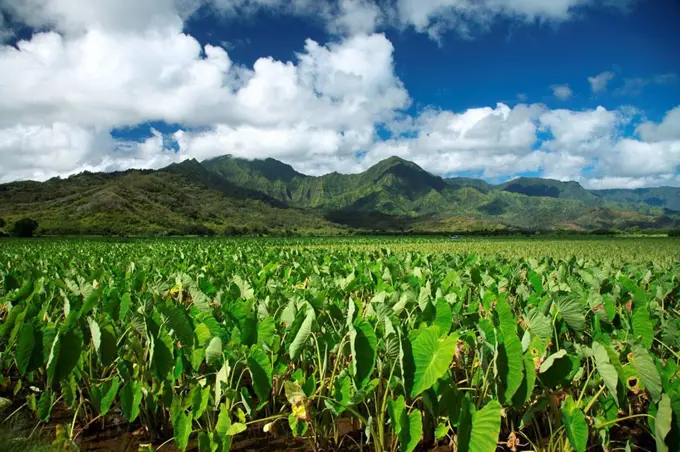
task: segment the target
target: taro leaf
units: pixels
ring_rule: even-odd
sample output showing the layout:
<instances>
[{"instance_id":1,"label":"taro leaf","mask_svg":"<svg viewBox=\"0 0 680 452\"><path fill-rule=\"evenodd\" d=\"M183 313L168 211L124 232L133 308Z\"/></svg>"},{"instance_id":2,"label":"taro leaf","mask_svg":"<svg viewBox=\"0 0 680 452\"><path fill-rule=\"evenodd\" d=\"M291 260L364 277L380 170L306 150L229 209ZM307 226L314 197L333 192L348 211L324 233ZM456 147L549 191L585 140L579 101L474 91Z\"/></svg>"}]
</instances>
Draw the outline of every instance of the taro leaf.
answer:
<instances>
[{"instance_id":1,"label":"taro leaf","mask_svg":"<svg viewBox=\"0 0 680 452\"><path fill-rule=\"evenodd\" d=\"M212 307L210 305L210 298L203 293L199 288L193 286L189 288L189 294L193 303L199 310L204 312L208 312L212 311Z\"/></svg>"},{"instance_id":2,"label":"taro leaf","mask_svg":"<svg viewBox=\"0 0 680 452\"><path fill-rule=\"evenodd\" d=\"M528 323L529 329L531 333L539 337L543 342L547 342L552 335L552 326L549 320L541 311L537 309L533 309L528 316Z\"/></svg>"},{"instance_id":3,"label":"taro leaf","mask_svg":"<svg viewBox=\"0 0 680 452\"><path fill-rule=\"evenodd\" d=\"M126 419L131 423L136 419L139 414L140 405L142 398L142 383L140 382L128 381L122 388L120 392L121 408Z\"/></svg>"},{"instance_id":4,"label":"taro leaf","mask_svg":"<svg viewBox=\"0 0 680 452\"><path fill-rule=\"evenodd\" d=\"M50 328L44 336L44 341L48 347L44 347L44 350L50 350L46 360L48 382L48 386L51 386L54 382L57 375L57 368L61 346L60 341L60 335L55 331ZM50 340L51 338L51 342L46 342Z\"/></svg>"},{"instance_id":5,"label":"taro leaf","mask_svg":"<svg viewBox=\"0 0 680 452\"><path fill-rule=\"evenodd\" d=\"M571 297L566 297L559 299L557 305L561 315L564 320L571 329L578 334L584 333L585 327L585 316L583 311L583 307L578 299Z\"/></svg>"},{"instance_id":6,"label":"taro leaf","mask_svg":"<svg viewBox=\"0 0 680 452\"><path fill-rule=\"evenodd\" d=\"M395 435L399 436L401 429L401 419L402 413L405 409L405 401L404 396L400 396L395 400L389 399L387 404L388 414L389 415L393 430Z\"/></svg>"},{"instance_id":7,"label":"taro leaf","mask_svg":"<svg viewBox=\"0 0 680 452\"><path fill-rule=\"evenodd\" d=\"M661 397L662 386L661 379L653 359L645 348L639 344L635 344L632 348L633 356L633 363L641 379L654 402L657 403Z\"/></svg>"},{"instance_id":8,"label":"taro leaf","mask_svg":"<svg viewBox=\"0 0 680 452\"><path fill-rule=\"evenodd\" d=\"M632 327L634 336L640 340L641 344L645 346L645 348L650 349L653 343L654 337L653 324L646 306L642 306L636 307L631 318Z\"/></svg>"},{"instance_id":9,"label":"taro leaf","mask_svg":"<svg viewBox=\"0 0 680 452\"><path fill-rule=\"evenodd\" d=\"M498 345L498 365L501 381L499 398L502 403L511 400L514 394L522 384L524 368L522 349L521 343L516 333L517 327L517 322L512 313L507 303L504 299L498 299L496 306L496 310L498 314L499 326L504 340Z\"/></svg>"},{"instance_id":10,"label":"taro leaf","mask_svg":"<svg viewBox=\"0 0 680 452\"><path fill-rule=\"evenodd\" d=\"M439 329L435 326L419 330L416 336L411 342L411 350L413 362L413 382L410 393L411 397L415 398L424 391L430 388L448 369L452 361L457 343L458 336L455 334L450 335L445 338L439 338Z\"/></svg>"},{"instance_id":11,"label":"taro leaf","mask_svg":"<svg viewBox=\"0 0 680 452\"><path fill-rule=\"evenodd\" d=\"M207 385L205 388L201 388L198 384L193 390L192 399L192 405L191 409L193 418L197 420L202 416L206 409L209 401L211 388Z\"/></svg>"},{"instance_id":12,"label":"taro leaf","mask_svg":"<svg viewBox=\"0 0 680 452\"><path fill-rule=\"evenodd\" d=\"M229 363L226 359L223 365L218 372L216 376L215 383L215 405L218 405L220 402L222 394L222 383L227 383L229 374L230 374L231 370Z\"/></svg>"},{"instance_id":13,"label":"taro leaf","mask_svg":"<svg viewBox=\"0 0 680 452\"><path fill-rule=\"evenodd\" d=\"M617 391L618 379L618 374L615 367L611 363L607 351L601 343L597 342L593 342L592 347L593 354L598 372L612 395L612 398L618 403Z\"/></svg>"},{"instance_id":14,"label":"taro leaf","mask_svg":"<svg viewBox=\"0 0 680 452\"><path fill-rule=\"evenodd\" d=\"M398 435L400 444L400 450L406 452L412 452L420 442L422 435L422 415L419 410L415 409L408 413L406 409L402 409L399 421L400 425L400 430Z\"/></svg>"},{"instance_id":15,"label":"taro leaf","mask_svg":"<svg viewBox=\"0 0 680 452\"><path fill-rule=\"evenodd\" d=\"M518 408L532 400L532 396L537 376L535 366L535 362L531 353L526 353L523 358L524 371L525 375L521 385L513 397L513 405Z\"/></svg>"},{"instance_id":16,"label":"taro leaf","mask_svg":"<svg viewBox=\"0 0 680 452\"><path fill-rule=\"evenodd\" d=\"M160 310L167 319L169 328L173 329L175 336L180 342L183 347L192 347L194 335L189 321L184 311L176 306L171 305L167 305Z\"/></svg>"},{"instance_id":17,"label":"taro leaf","mask_svg":"<svg viewBox=\"0 0 680 452\"><path fill-rule=\"evenodd\" d=\"M48 422L50 417L53 401L53 394L49 391L45 391L41 396L39 400L37 405L39 418L42 422Z\"/></svg>"},{"instance_id":18,"label":"taro leaf","mask_svg":"<svg viewBox=\"0 0 680 452\"><path fill-rule=\"evenodd\" d=\"M543 362L540 367L539 372L542 373L546 372L553 365L555 361L562 358L566 356L567 354L566 350L559 350L559 351L551 355L546 359Z\"/></svg>"},{"instance_id":19,"label":"taro leaf","mask_svg":"<svg viewBox=\"0 0 680 452\"><path fill-rule=\"evenodd\" d=\"M439 327L439 334L441 338L447 336L451 328L452 324L452 317L453 317L451 308L448 302L444 299L440 298L436 306L436 311L435 318L432 325Z\"/></svg>"},{"instance_id":20,"label":"taro leaf","mask_svg":"<svg viewBox=\"0 0 680 452\"><path fill-rule=\"evenodd\" d=\"M188 443L192 430L192 418L191 414L180 413L175 417L173 425L174 435L174 439L178 449L182 451L186 450Z\"/></svg>"},{"instance_id":21,"label":"taro leaf","mask_svg":"<svg viewBox=\"0 0 680 452\"><path fill-rule=\"evenodd\" d=\"M501 406L496 400L492 400L483 408L475 412L472 416L472 428L470 436L469 452L495 452L500 431L501 419Z\"/></svg>"},{"instance_id":22,"label":"taro leaf","mask_svg":"<svg viewBox=\"0 0 680 452\"><path fill-rule=\"evenodd\" d=\"M91 336L91 341L94 346L96 353L99 354L101 346L101 332L98 323L91 317L87 319L89 327Z\"/></svg>"},{"instance_id":23,"label":"taro leaf","mask_svg":"<svg viewBox=\"0 0 680 452\"><path fill-rule=\"evenodd\" d=\"M25 375L28 370L35 345L35 334L33 322L25 322L22 326L18 336L16 347L15 356L16 364L18 369L22 375Z\"/></svg>"},{"instance_id":24,"label":"taro leaf","mask_svg":"<svg viewBox=\"0 0 680 452\"><path fill-rule=\"evenodd\" d=\"M114 377L112 380L92 387L92 400L93 404L100 415L105 416L108 412L118 392L120 381L119 377Z\"/></svg>"},{"instance_id":25,"label":"taro leaf","mask_svg":"<svg viewBox=\"0 0 680 452\"><path fill-rule=\"evenodd\" d=\"M241 343L248 347L256 343L258 339L257 335L258 333L257 322L258 324L256 315L252 315L245 318L241 330L241 335L240 337Z\"/></svg>"},{"instance_id":26,"label":"taro leaf","mask_svg":"<svg viewBox=\"0 0 680 452\"><path fill-rule=\"evenodd\" d=\"M357 388L362 388L369 379L374 367L377 354L377 339L374 331L369 322L363 319L356 319L350 332L350 343L352 355L352 373Z\"/></svg>"},{"instance_id":27,"label":"taro leaf","mask_svg":"<svg viewBox=\"0 0 680 452\"><path fill-rule=\"evenodd\" d=\"M296 330L294 338L291 344L290 343L289 353L291 360L296 360L303 349L311 333L313 321L315 316L314 311L309 307L306 312L299 311L291 329L291 333L295 328L296 324L301 325ZM300 324L299 319L303 319Z\"/></svg>"},{"instance_id":28,"label":"taro leaf","mask_svg":"<svg viewBox=\"0 0 680 452\"><path fill-rule=\"evenodd\" d=\"M666 437L670 431L672 426L671 421L672 423L673 412L671 408L671 401L667 394L663 394L659 403L657 412L655 418L655 426L654 428L656 444L656 450L660 452L668 452L668 447L665 442Z\"/></svg>"},{"instance_id":29,"label":"taro leaf","mask_svg":"<svg viewBox=\"0 0 680 452\"><path fill-rule=\"evenodd\" d=\"M268 354L258 345L252 345L247 363L252 379L252 383L253 389L261 404L268 401L272 388L272 376L273 370Z\"/></svg>"},{"instance_id":30,"label":"taro leaf","mask_svg":"<svg viewBox=\"0 0 680 452\"><path fill-rule=\"evenodd\" d=\"M117 356L118 351L117 340L113 327L110 325L104 325L100 327L101 343L99 351L99 356L103 366L107 366L114 362Z\"/></svg>"},{"instance_id":31,"label":"taro leaf","mask_svg":"<svg viewBox=\"0 0 680 452\"><path fill-rule=\"evenodd\" d=\"M276 333L275 321L273 317L266 317L258 322L257 329L257 339L260 344L264 344L268 348L272 348Z\"/></svg>"},{"instance_id":32,"label":"taro leaf","mask_svg":"<svg viewBox=\"0 0 680 452\"><path fill-rule=\"evenodd\" d=\"M462 399L462 400L457 430L458 442L458 448L457 452L470 452L470 445L472 426L472 417L475 411L475 409L469 391Z\"/></svg>"},{"instance_id":33,"label":"taro leaf","mask_svg":"<svg viewBox=\"0 0 680 452\"><path fill-rule=\"evenodd\" d=\"M153 357L151 363L155 377L162 381L168 377L174 365L174 358L173 354L174 346L168 333L164 329L160 329L157 337L155 338L153 350Z\"/></svg>"},{"instance_id":34,"label":"taro leaf","mask_svg":"<svg viewBox=\"0 0 680 452\"><path fill-rule=\"evenodd\" d=\"M212 333L210 331L209 327L204 323L199 323L194 327L194 332L196 343L199 347L203 347L212 337Z\"/></svg>"},{"instance_id":35,"label":"taro leaf","mask_svg":"<svg viewBox=\"0 0 680 452\"><path fill-rule=\"evenodd\" d=\"M438 442L439 441L443 440L446 436L449 430L448 425L444 423L439 423L436 428L435 431L435 438Z\"/></svg>"},{"instance_id":36,"label":"taro leaf","mask_svg":"<svg viewBox=\"0 0 680 452\"><path fill-rule=\"evenodd\" d=\"M569 441L576 451L577 452L585 452L588 439L588 426L583 411L577 407L571 395L569 395L564 402L562 408L561 407L562 418Z\"/></svg>"},{"instance_id":37,"label":"taro leaf","mask_svg":"<svg viewBox=\"0 0 680 452\"><path fill-rule=\"evenodd\" d=\"M54 380L58 382L68 377L75 368L80 358L82 346L82 333L76 329L70 329L60 334L59 343L60 351L54 375Z\"/></svg>"},{"instance_id":38,"label":"taro leaf","mask_svg":"<svg viewBox=\"0 0 680 452\"><path fill-rule=\"evenodd\" d=\"M244 423L232 423L227 430L226 435L228 436L232 436L236 435L245 431L247 427Z\"/></svg>"},{"instance_id":39,"label":"taro leaf","mask_svg":"<svg viewBox=\"0 0 680 452\"><path fill-rule=\"evenodd\" d=\"M118 321L123 320L127 313L131 304L131 298L130 293L125 293L121 298L120 300L118 316Z\"/></svg>"},{"instance_id":40,"label":"taro leaf","mask_svg":"<svg viewBox=\"0 0 680 452\"><path fill-rule=\"evenodd\" d=\"M221 338L218 336L214 336L211 340L209 344L206 348L205 353L206 363L210 365L220 357L222 353L222 348L223 346Z\"/></svg>"}]
</instances>

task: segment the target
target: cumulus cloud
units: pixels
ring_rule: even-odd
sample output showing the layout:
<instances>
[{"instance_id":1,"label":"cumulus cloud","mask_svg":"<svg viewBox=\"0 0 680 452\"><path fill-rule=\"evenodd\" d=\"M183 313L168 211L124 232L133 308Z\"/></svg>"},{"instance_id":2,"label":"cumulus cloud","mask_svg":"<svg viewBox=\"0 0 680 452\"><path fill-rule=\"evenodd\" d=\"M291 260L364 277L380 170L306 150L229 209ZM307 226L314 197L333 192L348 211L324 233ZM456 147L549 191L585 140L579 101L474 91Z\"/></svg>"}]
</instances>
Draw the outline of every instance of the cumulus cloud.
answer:
<instances>
[{"instance_id":1,"label":"cumulus cloud","mask_svg":"<svg viewBox=\"0 0 680 452\"><path fill-rule=\"evenodd\" d=\"M76 0L0 0L1 15L45 30L11 46L0 44L0 181L47 178L84 171L110 171L131 168L158 168L189 158L205 159L228 153L247 158L276 157L311 175L333 171L358 172L386 157L400 155L439 175L466 171L482 172L486 177L509 176L536 170L549 177L578 180L591 187L652 185L662 181L676 184L680 137L680 107L668 112L661 122L634 123L640 115L632 109L552 110L541 104L496 105L456 112L429 107L412 116L404 112L411 102L407 90L395 73L392 42L374 29L392 26L411 27L434 36L454 27L486 26L499 15L529 22L570 20L581 8L606 5L611 1L561 0L550 2L495 0L446 0L375 2L368 0L339 0L334 2L258 0L105 0L84 3ZM265 10L286 14L313 15L324 21L336 38L327 44L307 40L289 62L264 56L248 67L235 63L224 48L200 43L183 29L183 21L197 10L206 9L229 18ZM175 124L176 132L167 136L152 128L147 139L137 142L114 139L110 131L156 121ZM572 92L566 84L553 87L557 98L568 99ZM593 91L607 85L605 73L590 78ZM625 137L624 128L637 124L637 137ZM657 76L644 83L668 83L672 76ZM379 128L393 132L385 141L378 137Z\"/></svg>"},{"instance_id":2,"label":"cumulus cloud","mask_svg":"<svg viewBox=\"0 0 680 452\"><path fill-rule=\"evenodd\" d=\"M14 46L0 46L0 90L0 130L8 137L0 151L0 166L7 168L4 179L25 177L28 165L36 168L30 177L43 178L52 173L67 174L71 169L55 165L50 159L14 159L15 154L29 155L33 145L21 137L26 129L52 131L57 123L66 127L80 138L70 157L58 159L75 170L99 162L94 148L115 149L84 137L105 136L113 128L159 121L210 130L202 135L189 130L180 142L180 156L205 158L230 152L250 157L284 156L306 162L304 147L320 154L359 152L371 143L378 125L392 120L397 111L409 106L409 95L394 73L391 42L381 34L361 34L325 46L308 39L294 61L285 62L261 57L250 69L234 64L224 49L208 45L203 47L192 37L170 27L137 33L94 30L75 36L63 36L55 32L40 33ZM117 151L114 158L130 163L139 162L144 156L131 160L129 155Z\"/></svg>"},{"instance_id":3,"label":"cumulus cloud","mask_svg":"<svg viewBox=\"0 0 680 452\"><path fill-rule=\"evenodd\" d=\"M679 106L667 112L661 123L657 124L651 121L647 121L639 125L636 130L643 140L648 141L680 140L680 106Z\"/></svg>"},{"instance_id":4,"label":"cumulus cloud","mask_svg":"<svg viewBox=\"0 0 680 452\"><path fill-rule=\"evenodd\" d=\"M591 87L592 93L597 93L606 92L609 82L615 78L615 73L608 71L604 72L592 77L588 77L588 81Z\"/></svg>"},{"instance_id":5,"label":"cumulus cloud","mask_svg":"<svg viewBox=\"0 0 680 452\"><path fill-rule=\"evenodd\" d=\"M616 89L616 94L628 96L639 96L648 86L661 85L668 85L677 82L678 76L673 73L667 73L665 74L660 74L650 77L636 77L624 79L624 85L617 90Z\"/></svg>"},{"instance_id":6,"label":"cumulus cloud","mask_svg":"<svg viewBox=\"0 0 680 452\"><path fill-rule=\"evenodd\" d=\"M566 84L559 85L551 85L550 87L555 97L560 100L566 100L571 97L573 93L570 87Z\"/></svg>"}]
</instances>

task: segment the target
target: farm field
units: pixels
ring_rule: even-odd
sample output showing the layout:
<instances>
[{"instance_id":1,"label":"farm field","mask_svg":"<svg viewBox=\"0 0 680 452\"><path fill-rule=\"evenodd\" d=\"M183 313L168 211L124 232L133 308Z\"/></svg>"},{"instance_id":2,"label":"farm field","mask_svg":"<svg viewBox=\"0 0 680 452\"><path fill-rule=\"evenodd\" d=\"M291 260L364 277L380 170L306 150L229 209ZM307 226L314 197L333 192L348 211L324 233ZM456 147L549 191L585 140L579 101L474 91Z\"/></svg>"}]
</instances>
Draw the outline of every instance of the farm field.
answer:
<instances>
[{"instance_id":1,"label":"farm field","mask_svg":"<svg viewBox=\"0 0 680 452\"><path fill-rule=\"evenodd\" d=\"M32 434L47 439L46 450L186 450L215 451L264 449L406 451L431 449L482 452L501 450L575 451L598 450L680 450L680 310L680 238L585 238L461 239L364 237L360 238L119 239L0 240L0 432L18 418L29 419L29 426L1 443L9 450L25 449Z\"/></svg>"}]
</instances>

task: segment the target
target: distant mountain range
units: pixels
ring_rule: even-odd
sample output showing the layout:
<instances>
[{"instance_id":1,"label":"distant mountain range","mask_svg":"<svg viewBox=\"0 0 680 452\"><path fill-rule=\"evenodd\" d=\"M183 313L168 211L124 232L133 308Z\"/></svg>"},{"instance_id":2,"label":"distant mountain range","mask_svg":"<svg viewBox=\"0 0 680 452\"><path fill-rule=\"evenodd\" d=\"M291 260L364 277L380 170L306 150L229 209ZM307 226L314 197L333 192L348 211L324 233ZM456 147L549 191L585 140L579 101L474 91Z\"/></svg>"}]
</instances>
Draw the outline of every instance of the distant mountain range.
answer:
<instances>
[{"instance_id":1,"label":"distant mountain range","mask_svg":"<svg viewBox=\"0 0 680 452\"><path fill-rule=\"evenodd\" d=\"M226 155L201 162L189 160L158 170L134 170L112 173L84 173L64 179L56 178L43 182L17 182L0 185L0 217L10 223L27 216L38 221L45 234L141 234L277 232L335 233L352 228L372 230L428 232L456 232L511 229L524 230L671 229L680 228L680 188L666 187L629 190L587 190L577 183L538 178L519 178L497 185L470 178L442 178L425 171L413 162L394 157L382 161L362 173L349 175L332 173L317 177L301 174L289 165L273 159L247 160Z\"/></svg>"}]
</instances>

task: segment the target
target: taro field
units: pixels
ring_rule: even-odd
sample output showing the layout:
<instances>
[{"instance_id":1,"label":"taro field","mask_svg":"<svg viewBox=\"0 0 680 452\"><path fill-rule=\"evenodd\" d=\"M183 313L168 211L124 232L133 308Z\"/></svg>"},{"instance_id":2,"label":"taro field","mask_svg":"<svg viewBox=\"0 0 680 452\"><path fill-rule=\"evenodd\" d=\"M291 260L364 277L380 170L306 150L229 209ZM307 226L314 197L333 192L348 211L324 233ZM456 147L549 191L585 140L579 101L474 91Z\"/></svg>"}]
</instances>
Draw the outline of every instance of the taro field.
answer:
<instances>
[{"instance_id":1,"label":"taro field","mask_svg":"<svg viewBox=\"0 0 680 452\"><path fill-rule=\"evenodd\" d=\"M680 451L680 240L667 238L603 239L431 239L381 238L237 239L40 240L0 241L0 450L227 450L384 451L445 450L476 451Z\"/></svg>"}]
</instances>

